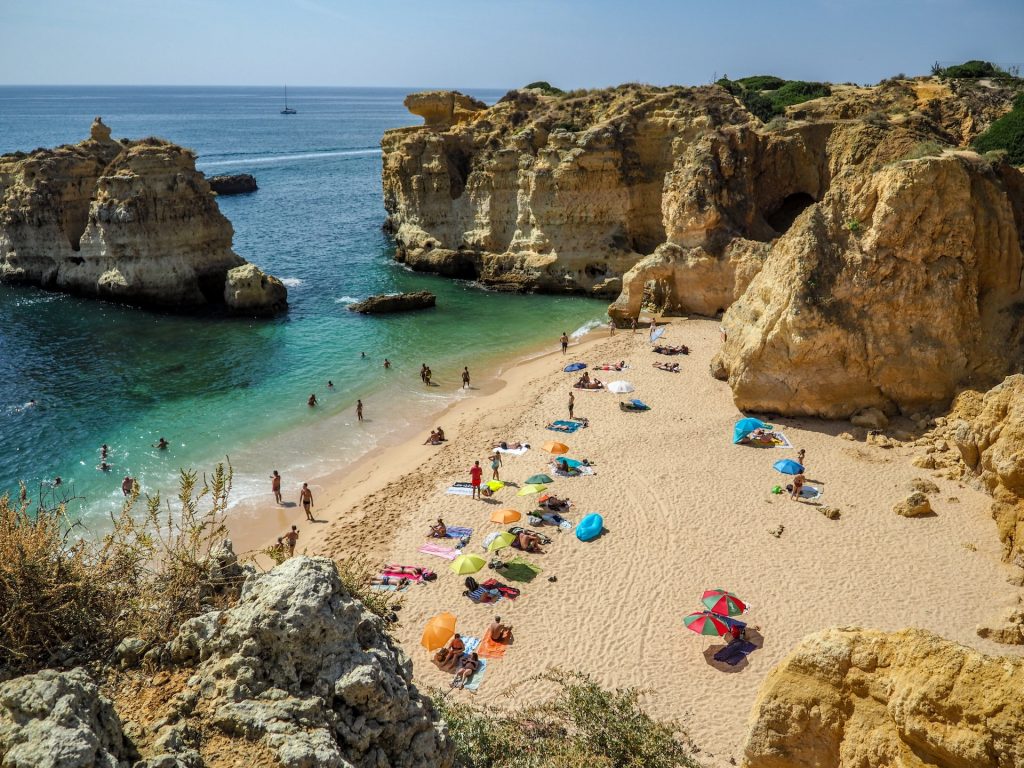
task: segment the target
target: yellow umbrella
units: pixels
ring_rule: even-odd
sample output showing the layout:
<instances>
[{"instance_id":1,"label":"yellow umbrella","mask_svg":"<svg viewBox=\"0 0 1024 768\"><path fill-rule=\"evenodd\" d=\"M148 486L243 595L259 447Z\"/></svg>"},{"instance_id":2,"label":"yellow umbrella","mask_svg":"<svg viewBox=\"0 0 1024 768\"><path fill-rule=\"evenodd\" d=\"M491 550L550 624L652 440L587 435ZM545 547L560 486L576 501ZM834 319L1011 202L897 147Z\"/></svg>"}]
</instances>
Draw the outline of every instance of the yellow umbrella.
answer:
<instances>
[{"instance_id":1,"label":"yellow umbrella","mask_svg":"<svg viewBox=\"0 0 1024 768\"><path fill-rule=\"evenodd\" d=\"M554 441L549 441L542 446L543 450L552 454L566 454L569 450L568 446L562 443Z\"/></svg>"},{"instance_id":2,"label":"yellow umbrella","mask_svg":"<svg viewBox=\"0 0 1024 768\"><path fill-rule=\"evenodd\" d=\"M513 509L500 509L492 513L489 521L501 524L506 524L518 521L522 517L521 513Z\"/></svg>"},{"instance_id":3,"label":"yellow umbrella","mask_svg":"<svg viewBox=\"0 0 1024 768\"><path fill-rule=\"evenodd\" d=\"M518 491L517 496L524 496L543 492L547 486L540 484L526 484Z\"/></svg>"},{"instance_id":4,"label":"yellow umbrella","mask_svg":"<svg viewBox=\"0 0 1024 768\"><path fill-rule=\"evenodd\" d=\"M497 480L492 480L485 483L485 484L493 493L503 488L505 483Z\"/></svg>"},{"instance_id":5,"label":"yellow umbrella","mask_svg":"<svg viewBox=\"0 0 1024 768\"><path fill-rule=\"evenodd\" d=\"M493 552L510 545L515 541L515 536L508 532L501 532L494 537L487 547L488 551Z\"/></svg>"},{"instance_id":6,"label":"yellow umbrella","mask_svg":"<svg viewBox=\"0 0 1024 768\"><path fill-rule=\"evenodd\" d=\"M458 556L451 564L450 569L455 573L461 575L476 573L486 565L486 561L480 555L467 555L463 554Z\"/></svg>"},{"instance_id":7,"label":"yellow umbrella","mask_svg":"<svg viewBox=\"0 0 1024 768\"><path fill-rule=\"evenodd\" d=\"M428 621L424 629L421 639L421 645L429 651L433 651L443 647L454 634L456 625L456 618L452 613L445 612L435 616Z\"/></svg>"}]
</instances>

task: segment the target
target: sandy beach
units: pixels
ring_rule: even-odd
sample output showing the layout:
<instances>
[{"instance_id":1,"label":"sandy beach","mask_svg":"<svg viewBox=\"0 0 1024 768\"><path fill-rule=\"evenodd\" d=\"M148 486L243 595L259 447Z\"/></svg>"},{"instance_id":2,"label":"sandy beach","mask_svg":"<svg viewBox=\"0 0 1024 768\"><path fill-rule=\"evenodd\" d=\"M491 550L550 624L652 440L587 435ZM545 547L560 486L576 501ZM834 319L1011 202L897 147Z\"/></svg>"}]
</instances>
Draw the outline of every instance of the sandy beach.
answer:
<instances>
[{"instance_id":1,"label":"sandy beach","mask_svg":"<svg viewBox=\"0 0 1024 768\"><path fill-rule=\"evenodd\" d=\"M324 484L316 502L317 524L306 524L299 508L278 509L235 537L254 545L298 523L302 531L299 550L341 558L362 554L376 561L432 567L438 580L407 590L396 635L413 661L420 684L447 689L451 675L437 669L418 642L424 622L442 610L454 613L463 636L480 636L495 613L514 626L516 639L503 658L490 661L479 691L449 694L497 705L514 684L516 702L543 695L538 684L523 681L550 667L590 672L604 685L642 687L653 714L680 720L710 766L738 758L748 714L763 676L805 635L828 626L860 626L890 630L918 626L994 655L1024 652L977 638L975 628L1014 600L1017 590L1007 582L986 494L911 465L912 448L885 449L839 437L848 423L786 418L772 421L792 441L792 449L733 445L732 428L739 416L727 385L710 377L707 367L720 342L715 321L675 319L663 341L688 344L692 354L668 358L652 353L645 331L594 332L565 356L555 352L521 362L442 415L448 441L440 448L422 444L426 433L377 451ZM521 457L505 456L500 478L520 486L532 473L554 474L541 444L554 438L570 446L569 456L594 463L595 475L555 479L549 490L574 502L567 517L577 523L589 511L604 515L605 534L586 544L550 525L542 529L554 540L544 553L526 556L542 572L530 583L505 582L522 590L519 599L478 606L463 596L464 578L448 571L449 561L420 553L429 523L442 516L447 524L475 529L465 552L481 554L485 535L508 527L487 521L499 507L529 512L536 496L520 497L512 485L484 501L444 493L451 483L468 480L471 463L479 459L488 479L490 448L499 441L528 441L534 448ZM681 618L699 609L702 590L723 587L747 600L756 650L734 667L710 658L723 642L686 631ZM590 426L567 436L544 429L548 422L566 417L567 398L576 376L561 370L575 359L592 365L624 359L631 367L624 372L591 371L606 382L623 378L637 387L631 396L576 390L576 415L589 418ZM820 502L841 510L840 520L829 520L811 503L794 502L769 490L788 479L771 469L775 460L792 457L805 448L808 482L824 490ZM909 520L891 512L915 478L930 478L941 490L931 498L936 516ZM637 396L652 407L645 413L622 412L618 402ZM654 369L652 362L680 362L680 374ZM479 582L498 574L486 568L475 575Z\"/></svg>"}]
</instances>

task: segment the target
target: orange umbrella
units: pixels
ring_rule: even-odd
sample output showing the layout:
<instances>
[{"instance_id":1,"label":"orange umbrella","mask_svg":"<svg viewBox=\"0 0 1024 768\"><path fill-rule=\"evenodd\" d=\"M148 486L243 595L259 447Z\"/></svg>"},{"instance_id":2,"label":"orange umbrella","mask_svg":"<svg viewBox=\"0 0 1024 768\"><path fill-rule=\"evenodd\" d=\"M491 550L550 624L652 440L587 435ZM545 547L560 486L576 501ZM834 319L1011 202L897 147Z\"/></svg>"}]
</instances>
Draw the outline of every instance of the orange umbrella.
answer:
<instances>
[{"instance_id":1,"label":"orange umbrella","mask_svg":"<svg viewBox=\"0 0 1024 768\"><path fill-rule=\"evenodd\" d=\"M444 646L454 635L456 623L456 618L452 613L445 612L435 616L428 621L424 629L421 639L421 645L431 652Z\"/></svg>"},{"instance_id":2,"label":"orange umbrella","mask_svg":"<svg viewBox=\"0 0 1024 768\"><path fill-rule=\"evenodd\" d=\"M543 450L552 454L564 454L568 452L569 447L562 443L553 441L549 441L542 446Z\"/></svg>"},{"instance_id":3,"label":"orange umbrella","mask_svg":"<svg viewBox=\"0 0 1024 768\"><path fill-rule=\"evenodd\" d=\"M499 509L492 513L489 521L501 524L506 524L518 521L522 517L521 513L513 509Z\"/></svg>"}]
</instances>

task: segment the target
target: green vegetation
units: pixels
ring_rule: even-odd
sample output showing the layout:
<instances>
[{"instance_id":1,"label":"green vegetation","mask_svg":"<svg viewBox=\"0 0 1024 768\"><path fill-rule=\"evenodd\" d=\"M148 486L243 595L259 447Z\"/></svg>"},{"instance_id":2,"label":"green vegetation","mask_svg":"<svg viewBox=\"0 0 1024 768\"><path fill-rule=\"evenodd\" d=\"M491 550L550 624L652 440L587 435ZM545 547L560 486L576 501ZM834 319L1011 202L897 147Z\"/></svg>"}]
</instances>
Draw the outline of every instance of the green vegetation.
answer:
<instances>
[{"instance_id":1,"label":"green vegetation","mask_svg":"<svg viewBox=\"0 0 1024 768\"><path fill-rule=\"evenodd\" d=\"M1004 70L988 61L976 60L971 60L960 64L943 68L936 62L932 67L932 74L940 77L954 79L1013 79L1017 78L1017 73Z\"/></svg>"},{"instance_id":2,"label":"green vegetation","mask_svg":"<svg viewBox=\"0 0 1024 768\"><path fill-rule=\"evenodd\" d=\"M776 90L783 86L787 81L779 77L768 75L761 75L742 78L735 81L745 89L755 91Z\"/></svg>"},{"instance_id":3,"label":"green vegetation","mask_svg":"<svg viewBox=\"0 0 1024 768\"><path fill-rule=\"evenodd\" d=\"M935 141L927 140L919 143L912 148L902 159L907 160L911 160L942 155L945 149L943 145Z\"/></svg>"},{"instance_id":4,"label":"green vegetation","mask_svg":"<svg viewBox=\"0 0 1024 768\"><path fill-rule=\"evenodd\" d=\"M988 130L975 140L974 146L977 151L985 153L1000 150L1006 151L1006 160L1015 165L1024 165L1024 92L1015 98L1011 112L995 121Z\"/></svg>"},{"instance_id":5,"label":"green vegetation","mask_svg":"<svg viewBox=\"0 0 1024 768\"><path fill-rule=\"evenodd\" d=\"M553 86L546 81L537 81L529 84L524 87L526 89L532 89L539 90L547 95L556 96L560 96L566 93L562 90Z\"/></svg>"},{"instance_id":6,"label":"green vegetation","mask_svg":"<svg viewBox=\"0 0 1024 768\"><path fill-rule=\"evenodd\" d=\"M507 713L454 702L441 695L435 696L435 701L456 747L456 766L467 768L697 768L697 764L677 725L653 720L639 705L640 691L630 688L607 691L585 674L554 671L538 677L557 688L554 698L542 704L525 706Z\"/></svg>"},{"instance_id":7,"label":"green vegetation","mask_svg":"<svg viewBox=\"0 0 1024 768\"><path fill-rule=\"evenodd\" d=\"M723 77L715 82L739 99L749 111L765 123L774 117L783 113L787 107L820 97L831 95L831 88L825 83L801 81L787 81L772 75L760 75L733 80Z\"/></svg>"}]
</instances>

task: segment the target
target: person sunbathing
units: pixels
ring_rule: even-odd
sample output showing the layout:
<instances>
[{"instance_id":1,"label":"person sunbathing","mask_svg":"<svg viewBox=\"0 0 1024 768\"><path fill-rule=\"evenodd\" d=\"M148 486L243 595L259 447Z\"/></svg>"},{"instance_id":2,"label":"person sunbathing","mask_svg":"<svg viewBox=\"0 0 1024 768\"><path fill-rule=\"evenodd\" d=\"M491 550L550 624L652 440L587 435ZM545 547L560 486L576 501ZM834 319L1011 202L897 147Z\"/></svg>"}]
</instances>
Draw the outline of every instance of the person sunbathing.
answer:
<instances>
[{"instance_id":1,"label":"person sunbathing","mask_svg":"<svg viewBox=\"0 0 1024 768\"><path fill-rule=\"evenodd\" d=\"M662 363L652 363L653 367L666 371L673 372L679 372L681 366L677 363L672 363L664 362Z\"/></svg>"},{"instance_id":2,"label":"person sunbathing","mask_svg":"<svg viewBox=\"0 0 1024 768\"><path fill-rule=\"evenodd\" d=\"M495 616L494 620L488 628L487 633L491 640L498 643L511 643L513 640L513 634L512 627L502 624L500 616Z\"/></svg>"},{"instance_id":3,"label":"person sunbathing","mask_svg":"<svg viewBox=\"0 0 1024 768\"><path fill-rule=\"evenodd\" d=\"M547 425L546 428L550 430L568 433L572 431L572 429L566 425L562 424L557 424L553 422Z\"/></svg>"},{"instance_id":4,"label":"person sunbathing","mask_svg":"<svg viewBox=\"0 0 1024 768\"><path fill-rule=\"evenodd\" d=\"M438 650L434 657L435 663L443 669L450 670L454 670L464 652L465 647L460 635L457 632L452 638L447 645Z\"/></svg>"},{"instance_id":5,"label":"person sunbathing","mask_svg":"<svg viewBox=\"0 0 1024 768\"><path fill-rule=\"evenodd\" d=\"M556 467L557 471L562 472L566 474L571 474L579 471L569 465L566 459L561 458L556 460Z\"/></svg>"},{"instance_id":6,"label":"person sunbathing","mask_svg":"<svg viewBox=\"0 0 1024 768\"><path fill-rule=\"evenodd\" d=\"M430 537L437 538L447 538L447 527L442 518L438 518L436 523L430 526Z\"/></svg>"},{"instance_id":7,"label":"person sunbathing","mask_svg":"<svg viewBox=\"0 0 1024 768\"><path fill-rule=\"evenodd\" d=\"M471 679L479 667L480 663L478 654L474 652L466 656L463 656L458 663L458 668L452 682L452 687L463 688L467 682Z\"/></svg>"},{"instance_id":8,"label":"person sunbathing","mask_svg":"<svg viewBox=\"0 0 1024 768\"><path fill-rule=\"evenodd\" d=\"M549 511L555 512L568 510L572 503L567 499L560 499L556 496L552 495L539 504L541 507Z\"/></svg>"},{"instance_id":9,"label":"person sunbathing","mask_svg":"<svg viewBox=\"0 0 1024 768\"><path fill-rule=\"evenodd\" d=\"M508 443L503 441L499 443L494 446L495 449L508 450L518 450L524 448L529 448L529 444L520 442Z\"/></svg>"},{"instance_id":10,"label":"person sunbathing","mask_svg":"<svg viewBox=\"0 0 1024 768\"><path fill-rule=\"evenodd\" d=\"M383 585L387 586L392 585L400 587L407 586L411 581L407 578L402 576L384 575L377 575L371 579L370 583L374 585Z\"/></svg>"},{"instance_id":11,"label":"person sunbathing","mask_svg":"<svg viewBox=\"0 0 1024 768\"><path fill-rule=\"evenodd\" d=\"M540 548L541 542L540 536L536 534L521 531L518 535L516 540L517 548L523 551L533 553L544 554Z\"/></svg>"},{"instance_id":12,"label":"person sunbathing","mask_svg":"<svg viewBox=\"0 0 1024 768\"><path fill-rule=\"evenodd\" d=\"M429 572L428 569L417 567L394 564L388 564L383 567L383 571L392 574L402 574L417 577L423 577Z\"/></svg>"}]
</instances>

